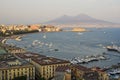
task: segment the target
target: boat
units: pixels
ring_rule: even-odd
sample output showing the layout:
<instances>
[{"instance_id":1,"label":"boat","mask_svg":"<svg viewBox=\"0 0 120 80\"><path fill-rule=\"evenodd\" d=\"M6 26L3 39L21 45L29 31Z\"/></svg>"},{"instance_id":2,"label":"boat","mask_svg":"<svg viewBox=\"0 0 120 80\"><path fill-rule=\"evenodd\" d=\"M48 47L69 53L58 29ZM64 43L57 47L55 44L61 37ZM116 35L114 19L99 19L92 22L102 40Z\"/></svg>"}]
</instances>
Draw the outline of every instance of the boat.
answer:
<instances>
[{"instance_id":1,"label":"boat","mask_svg":"<svg viewBox=\"0 0 120 80\"><path fill-rule=\"evenodd\" d=\"M84 33L79 32L76 34L81 35Z\"/></svg>"},{"instance_id":2,"label":"boat","mask_svg":"<svg viewBox=\"0 0 120 80\"><path fill-rule=\"evenodd\" d=\"M22 36L19 36L15 38L15 40L20 41L22 40L21 37Z\"/></svg>"},{"instance_id":3,"label":"boat","mask_svg":"<svg viewBox=\"0 0 120 80\"><path fill-rule=\"evenodd\" d=\"M49 45L49 47L50 49L53 45L51 42Z\"/></svg>"},{"instance_id":4,"label":"boat","mask_svg":"<svg viewBox=\"0 0 120 80\"><path fill-rule=\"evenodd\" d=\"M104 60L108 59L103 55L90 55L92 56L87 56L83 58L77 57L73 58L70 62L73 64L77 64L75 63L80 64L87 63L95 61Z\"/></svg>"},{"instance_id":5,"label":"boat","mask_svg":"<svg viewBox=\"0 0 120 80\"><path fill-rule=\"evenodd\" d=\"M59 51L59 49L55 49L51 48L50 47L49 52L54 51L52 52L56 51L55 52Z\"/></svg>"},{"instance_id":6,"label":"boat","mask_svg":"<svg viewBox=\"0 0 120 80\"><path fill-rule=\"evenodd\" d=\"M47 43L45 43L45 46L49 46L49 44Z\"/></svg>"},{"instance_id":7,"label":"boat","mask_svg":"<svg viewBox=\"0 0 120 80\"><path fill-rule=\"evenodd\" d=\"M58 49L54 49L54 51L60 51Z\"/></svg>"},{"instance_id":8,"label":"boat","mask_svg":"<svg viewBox=\"0 0 120 80\"><path fill-rule=\"evenodd\" d=\"M38 40L34 40L32 43L33 46L34 44L34 46L38 44L39 41Z\"/></svg>"},{"instance_id":9,"label":"boat","mask_svg":"<svg viewBox=\"0 0 120 80\"><path fill-rule=\"evenodd\" d=\"M7 39L3 39L2 42L2 43L6 43Z\"/></svg>"},{"instance_id":10,"label":"boat","mask_svg":"<svg viewBox=\"0 0 120 80\"><path fill-rule=\"evenodd\" d=\"M120 69L116 69L110 72L108 73L112 75L116 74L120 74Z\"/></svg>"},{"instance_id":11,"label":"boat","mask_svg":"<svg viewBox=\"0 0 120 80\"><path fill-rule=\"evenodd\" d=\"M46 38L46 35L44 34L43 38L47 39Z\"/></svg>"},{"instance_id":12,"label":"boat","mask_svg":"<svg viewBox=\"0 0 120 80\"><path fill-rule=\"evenodd\" d=\"M115 45L111 45L113 46L108 46L105 48L109 51L119 52L120 54L120 47L119 47Z\"/></svg>"},{"instance_id":13,"label":"boat","mask_svg":"<svg viewBox=\"0 0 120 80\"><path fill-rule=\"evenodd\" d=\"M43 29L38 29L39 32L43 31L41 30Z\"/></svg>"},{"instance_id":14,"label":"boat","mask_svg":"<svg viewBox=\"0 0 120 80\"><path fill-rule=\"evenodd\" d=\"M98 44L97 46L102 47L103 45L102 44Z\"/></svg>"}]
</instances>

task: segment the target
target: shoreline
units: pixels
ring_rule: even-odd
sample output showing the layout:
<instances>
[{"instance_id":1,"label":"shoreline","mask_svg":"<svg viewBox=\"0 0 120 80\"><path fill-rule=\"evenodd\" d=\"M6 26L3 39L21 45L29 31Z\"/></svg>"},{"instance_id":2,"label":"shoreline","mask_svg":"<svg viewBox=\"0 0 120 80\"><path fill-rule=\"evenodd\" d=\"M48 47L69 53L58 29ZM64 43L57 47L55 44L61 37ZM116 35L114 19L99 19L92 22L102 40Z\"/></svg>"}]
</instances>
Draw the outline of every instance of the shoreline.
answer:
<instances>
[{"instance_id":1,"label":"shoreline","mask_svg":"<svg viewBox=\"0 0 120 80\"><path fill-rule=\"evenodd\" d=\"M113 68L115 67L113 66L118 66L120 63L115 64L117 65L112 65L109 67L102 68L105 70L109 70ZM10 46L9 44L1 43L2 45L6 46L6 48ZM0 45L0 47L6 51L3 47L3 46ZM17 48L23 49L24 48L19 47ZM6 40L4 39L8 40L5 38L1 40ZM18 47L14 46L14 48L16 48ZM30 52L26 50L24 50L27 52ZM42 55L41 53L40 55ZM9 39L10 39L10 38L9 37ZM38 54L39 54L39 53L38 52ZM45 56L45 55L44 54L44 56ZM55 57L54 56L54 58L55 58ZM68 61L69 61L69 60L68 59ZM99 66L98 65L98 67L99 67Z\"/></svg>"},{"instance_id":2,"label":"shoreline","mask_svg":"<svg viewBox=\"0 0 120 80\"><path fill-rule=\"evenodd\" d=\"M7 40L12 38L13 39L14 39L19 36L25 36L28 34L21 34L19 35L15 35L8 37L7 36ZM54 34L58 33L59 34L58 32L38 32L34 33L29 33L28 35L31 34L29 35L34 34L40 34L43 33L41 34L45 33L49 33L47 34L51 33L55 33ZM62 30L61 32L63 32ZM9 44L8 43L8 45L9 45ZM39 53L39 52L38 51L38 53Z\"/></svg>"}]
</instances>

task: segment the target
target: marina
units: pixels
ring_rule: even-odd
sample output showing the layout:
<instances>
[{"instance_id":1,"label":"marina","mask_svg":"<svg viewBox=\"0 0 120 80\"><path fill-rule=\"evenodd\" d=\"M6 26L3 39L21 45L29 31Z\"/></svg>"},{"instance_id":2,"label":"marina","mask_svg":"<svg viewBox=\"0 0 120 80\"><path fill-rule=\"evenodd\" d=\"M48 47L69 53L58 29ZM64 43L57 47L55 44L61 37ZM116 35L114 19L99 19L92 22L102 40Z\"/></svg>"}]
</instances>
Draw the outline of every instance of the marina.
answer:
<instances>
[{"instance_id":1,"label":"marina","mask_svg":"<svg viewBox=\"0 0 120 80\"><path fill-rule=\"evenodd\" d=\"M113 70L107 73L110 75L120 74L120 69L116 69L114 70Z\"/></svg>"},{"instance_id":2,"label":"marina","mask_svg":"<svg viewBox=\"0 0 120 80\"><path fill-rule=\"evenodd\" d=\"M86 56L83 58L77 57L73 58L70 62L73 64L83 64L95 61L104 60L108 59L103 55L92 55L90 56Z\"/></svg>"}]
</instances>

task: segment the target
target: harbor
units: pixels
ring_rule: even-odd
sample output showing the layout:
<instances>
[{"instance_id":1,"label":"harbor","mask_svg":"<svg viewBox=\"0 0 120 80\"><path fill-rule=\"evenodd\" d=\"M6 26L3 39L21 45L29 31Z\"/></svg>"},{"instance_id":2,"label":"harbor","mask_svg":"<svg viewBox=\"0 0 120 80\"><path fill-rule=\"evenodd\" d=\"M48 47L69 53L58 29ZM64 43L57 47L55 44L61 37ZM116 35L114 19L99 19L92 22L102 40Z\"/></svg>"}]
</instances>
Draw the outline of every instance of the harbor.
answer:
<instances>
[{"instance_id":1,"label":"harbor","mask_svg":"<svg viewBox=\"0 0 120 80\"><path fill-rule=\"evenodd\" d=\"M73 64L85 64L86 63L87 64L91 62L102 60L107 60L108 58L103 55L92 55L90 56L86 56L83 58L77 57L73 58L70 62Z\"/></svg>"}]
</instances>

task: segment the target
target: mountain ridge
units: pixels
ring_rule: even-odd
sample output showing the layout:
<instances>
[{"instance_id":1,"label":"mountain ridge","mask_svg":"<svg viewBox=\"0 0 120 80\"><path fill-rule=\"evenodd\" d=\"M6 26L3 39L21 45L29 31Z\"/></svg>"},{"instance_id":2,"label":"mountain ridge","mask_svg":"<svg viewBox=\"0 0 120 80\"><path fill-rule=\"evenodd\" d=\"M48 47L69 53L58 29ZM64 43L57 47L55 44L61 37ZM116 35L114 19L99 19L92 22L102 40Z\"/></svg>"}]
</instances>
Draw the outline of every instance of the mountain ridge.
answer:
<instances>
[{"instance_id":1,"label":"mountain ridge","mask_svg":"<svg viewBox=\"0 0 120 80\"><path fill-rule=\"evenodd\" d=\"M47 22L44 23L49 24L78 24L82 23L89 24L117 24L112 22L111 22L98 19L92 17L85 14L78 14L80 15L72 16L64 15L55 19L51 20Z\"/></svg>"}]
</instances>

